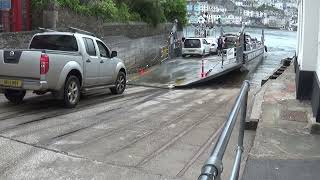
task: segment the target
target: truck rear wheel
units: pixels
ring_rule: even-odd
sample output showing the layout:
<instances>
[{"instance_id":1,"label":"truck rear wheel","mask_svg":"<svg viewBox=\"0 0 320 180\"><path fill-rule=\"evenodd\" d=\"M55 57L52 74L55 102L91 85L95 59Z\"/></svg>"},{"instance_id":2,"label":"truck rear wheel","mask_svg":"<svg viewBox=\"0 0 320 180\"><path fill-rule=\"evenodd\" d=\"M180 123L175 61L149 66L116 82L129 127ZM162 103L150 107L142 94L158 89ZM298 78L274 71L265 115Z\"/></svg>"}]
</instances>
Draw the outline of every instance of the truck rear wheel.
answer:
<instances>
[{"instance_id":1,"label":"truck rear wheel","mask_svg":"<svg viewBox=\"0 0 320 180\"><path fill-rule=\"evenodd\" d=\"M80 84L79 79L75 76L72 75L68 77L66 83L65 82L64 93L64 97L63 102L64 100L64 106L68 108L74 108L78 103L80 99Z\"/></svg>"},{"instance_id":2,"label":"truck rear wheel","mask_svg":"<svg viewBox=\"0 0 320 180\"><path fill-rule=\"evenodd\" d=\"M114 94L121 94L125 91L126 87L126 76L124 72L120 71L117 77L116 84L115 82L115 87L111 88L110 89L111 93Z\"/></svg>"},{"instance_id":3,"label":"truck rear wheel","mask_svg":"<svg viewBox=\"0 0 320 180\"><path fill-rule=\"evenodd\" d=\"M15 104L20 104L23 100L24 96L25 98L26 91L24 90L5 90L5 94L4 92L6 98L11 102Z\"/></svg>"}]
</instances>

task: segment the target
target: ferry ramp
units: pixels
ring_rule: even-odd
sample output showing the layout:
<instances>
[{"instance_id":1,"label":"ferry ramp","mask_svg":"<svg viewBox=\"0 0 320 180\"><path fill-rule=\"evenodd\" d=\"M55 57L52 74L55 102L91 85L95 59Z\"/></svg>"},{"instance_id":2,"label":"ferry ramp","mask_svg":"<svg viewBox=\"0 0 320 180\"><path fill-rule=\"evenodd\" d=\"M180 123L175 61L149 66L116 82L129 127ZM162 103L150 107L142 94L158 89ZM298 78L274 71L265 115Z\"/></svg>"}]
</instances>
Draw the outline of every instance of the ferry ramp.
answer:
<instances>
[{"instance_id":1,"label":"ferry ramp","mask_svg":"<svg viewBox=\"0 0 320 180\"><path fill-rule=\"evenodd\" d=\"M206 82L212 80L229 72L238 69L242 67L242 63L237 62L235 58L228 58L225 56L222 61L222 56L208 56L206 57L197 57L177 58L165 61L162 63L151 68L145 70L141 70L140 72L129 77L129 85L136 85L167 88L184 87L194 85Z\"/></svg>"}]
</instances>

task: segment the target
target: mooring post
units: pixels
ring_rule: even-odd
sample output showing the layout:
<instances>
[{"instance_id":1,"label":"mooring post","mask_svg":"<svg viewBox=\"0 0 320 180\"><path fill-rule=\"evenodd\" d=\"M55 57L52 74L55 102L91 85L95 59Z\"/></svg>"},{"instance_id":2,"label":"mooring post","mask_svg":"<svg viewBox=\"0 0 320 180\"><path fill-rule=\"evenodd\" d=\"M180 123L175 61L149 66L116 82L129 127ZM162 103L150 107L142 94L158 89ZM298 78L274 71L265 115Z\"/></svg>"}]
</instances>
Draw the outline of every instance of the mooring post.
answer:
<instances>
[{"instance_id":1,"label":"mooring post","mask_svg":"<svg viewBox=\"0 0 320 180\"><path fill-rule=\"evenodd\" d=\"M224 50L222 50L222 55L221 53L222 61L221 68L223 68L224 62Z\"/></svg>"}]
</instances>

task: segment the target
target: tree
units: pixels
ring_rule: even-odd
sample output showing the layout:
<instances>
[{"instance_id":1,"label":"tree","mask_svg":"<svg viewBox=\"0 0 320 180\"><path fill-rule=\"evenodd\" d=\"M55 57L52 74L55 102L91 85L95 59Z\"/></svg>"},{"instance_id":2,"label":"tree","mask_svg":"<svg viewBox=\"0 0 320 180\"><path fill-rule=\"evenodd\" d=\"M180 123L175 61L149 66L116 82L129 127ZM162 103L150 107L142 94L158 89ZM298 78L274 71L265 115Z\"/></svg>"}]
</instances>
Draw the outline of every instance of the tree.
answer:
<instances>
[{"instance_id":1,"label":"tree","mask_svg":"<svg viewBox=\"0 0 320 180\"><path fill-rule=\"evenodd\" d=\"M187 24L187 11L186 7L187 5L186 0L162 0L161 3L163 8L164 14L167 20L168 21L172 22L176 19L178 20L179 24L183 26Z\"/></svg>"},{"instance_id":2,"label":"tree","mask_svg":"<svg viewBox=\"0 0 320 180\"><path fill-rule=\"evenodd\" d=\"M119 5L119 3L123 3L127 4L130 9L134 12L138 13L143 21L155 25L160 24L158 23L163 22L166 20L164 15L163 10L160 3L160 0L115 0Z\"/></svg>"}]
</instances>

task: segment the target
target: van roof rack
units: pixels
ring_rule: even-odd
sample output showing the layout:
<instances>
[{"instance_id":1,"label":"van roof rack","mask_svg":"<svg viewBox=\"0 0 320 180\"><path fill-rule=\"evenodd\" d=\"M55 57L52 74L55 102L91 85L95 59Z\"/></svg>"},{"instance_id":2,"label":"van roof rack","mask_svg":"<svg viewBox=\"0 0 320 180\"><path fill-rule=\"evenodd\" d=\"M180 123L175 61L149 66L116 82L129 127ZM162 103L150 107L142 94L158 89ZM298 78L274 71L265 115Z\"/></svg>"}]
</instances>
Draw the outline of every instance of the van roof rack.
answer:
<instances>
[{"instance_id":1,"label":"van roof rack","mask_svg":"<svg viewBox=\"0 0 320 180\"><path fill-rule=\"evenodd\" d=\"M54 30L46 28L38 27L39 30L43 32L56 32L56 30Z\"/></svg>"},{"instance_id":2,"label":"van roof rack","mask_svg":"<svg viewBox=\"0 0 320 180\"><path fill-rule=\"evenodd\" d=\"M90 32L80 29L72 27L68 27L69 30L70 28L71 32L76 33L80 33L92 36L96 37L96 35L94 33Z\"/></svg>"}]
</instances>

